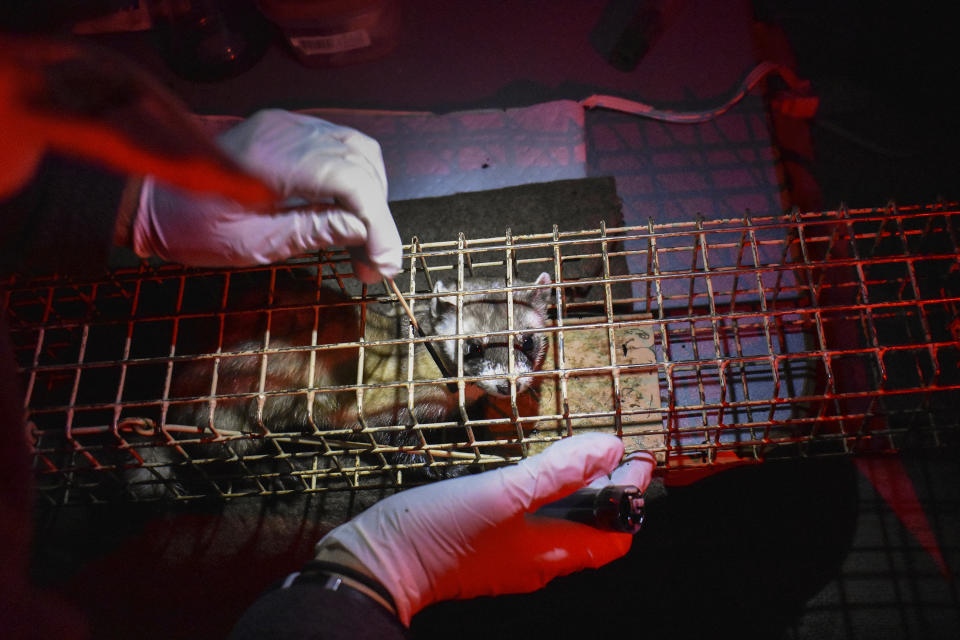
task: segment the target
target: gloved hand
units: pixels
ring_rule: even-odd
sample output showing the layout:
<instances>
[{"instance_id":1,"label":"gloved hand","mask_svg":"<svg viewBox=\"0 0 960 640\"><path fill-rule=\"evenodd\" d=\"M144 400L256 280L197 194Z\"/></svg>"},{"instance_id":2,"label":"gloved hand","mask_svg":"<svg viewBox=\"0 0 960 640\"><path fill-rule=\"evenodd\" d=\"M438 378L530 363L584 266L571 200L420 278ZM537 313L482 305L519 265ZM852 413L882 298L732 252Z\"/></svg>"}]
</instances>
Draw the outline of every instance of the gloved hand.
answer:
<instances>
[{"instance_id":1,"label":"gloved hand","mask_svg":"<svg viewBox=\"0 0 960 640\"><path fill-rule=\"evenodd\" d=\"M334 529L316 545L320 559L325 549L345 549L392 594L401 621L408 626L413 615L429 604L442 600L534 591L556 577L589 567L599 567L627 553L633 537L628 534L603 531L564 520L528 515L540 507L586 486L625 484L645 489L652 475L653 457L642 452L618 467L624 451L622 442L611 434L589 433L564 439L515 466L439 482L399 493L378 503L349 522Z\"/></svg>"},{"instance_id":2,"label":"gloved hand","mask_svg":"<svg viewBox=\"0 0 960 640\"><path fill-rule=\"evenodd\" d=\"M280 261L292 256L332 245L349 247L356 275L367 283L394 276L401 268L401 241L387 205L387 183L379 144L362 133L312 117L279 110L263 110L221 135L218 142L234 159L265 182L285 201L273 210L256 211L219 196L195 194L163 185L151 177L145 179L132 229L133 248L140 257L154 256L192 266L239 266Z\"/></svg>"}]
</instances>

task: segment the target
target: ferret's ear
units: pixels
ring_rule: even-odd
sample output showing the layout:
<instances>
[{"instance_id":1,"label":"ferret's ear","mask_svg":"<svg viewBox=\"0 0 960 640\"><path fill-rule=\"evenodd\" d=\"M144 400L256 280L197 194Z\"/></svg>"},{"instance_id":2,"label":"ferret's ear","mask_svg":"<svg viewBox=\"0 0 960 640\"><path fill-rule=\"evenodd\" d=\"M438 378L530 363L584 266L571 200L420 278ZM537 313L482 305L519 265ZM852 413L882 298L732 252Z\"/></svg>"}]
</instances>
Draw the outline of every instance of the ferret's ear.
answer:
<instances>
[{"instance_id":1,"label":"ferret's ear","mask_svg":"<svg viewBox=\"0 0 960 640\"><path fill-rule=\"evenodd\" d=\"M533 283L536 285L547 285L552 283L550 275L546 272L542 272ZM549 298L552 290L545 288L534 290L533 295L545 301Z\"/></svg>"},{"instance_id":2,"label":"ferret's ear","mask_svg":"<svg viewBox=\"0 0 960 640\"><path fill-rule=\"evenodd\" d=\"M438 317L446 313L449 313L456 308L456 295L440 295L430 299L431 312L434 317ZM450 291L441 279L434 284L433 293L438 294Z\"/></svg>"}]
</instances>

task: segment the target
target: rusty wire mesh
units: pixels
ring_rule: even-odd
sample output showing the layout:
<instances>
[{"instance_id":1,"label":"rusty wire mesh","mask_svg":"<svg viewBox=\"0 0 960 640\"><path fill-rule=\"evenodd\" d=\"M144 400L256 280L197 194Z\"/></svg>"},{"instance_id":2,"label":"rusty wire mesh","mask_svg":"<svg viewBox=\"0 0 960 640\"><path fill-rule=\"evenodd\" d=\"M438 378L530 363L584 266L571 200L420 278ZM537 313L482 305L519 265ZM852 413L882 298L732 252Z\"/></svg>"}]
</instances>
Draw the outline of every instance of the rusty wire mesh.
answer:
<instances>
[{"instance_id":1,"label":"rusty wire mesh","mask_svg":"<svg viewBox=\"0 0 960 640\"><path fill-rule=\"evenodd\" d=\"M505 283L489 290L511 300L536 288L529 283L542 271L549 275L550 323L532 331L550 337L550 354L532 390L518 391L514 371L509 397L466 406L471 379L459 358L449 379L372 381L353 374L350 384L320 385L314 372L332 352L346 353L351 371L378 346L400 347L409 354L422 339L412 334L370 341L355 329L351 340L324 345L330 302L322 296L291 301L282 295L284 279L294 274L341 293L335 304L357 309L362 326L370 310L393 313L396 307L387 286L358 287L345 254L320 254L275 266L233 270L199 270L161 264L114 270L102 281L10 278L3 299L19 364L40 497L52 503L267 495L371 487L395 487L519 460L549 442L581 428L609 430L653 451L666 471L741 461L956 444L960 379L960 250L956 206L892 207L821 212L577 231L458 240L408 246L398 284L415 307L429 306L438 277L456 283L475 275L498 277ZM363 399L384 388L396 390L409 405L415 389L452 383L457 384L455 410L434 420L373 424L364 419ZM292 353L306 354L311 383L289 386L270 380L265 362ZM358 405L357 418L333 424L314 414L326 397L349 398ZM297 424L277 423L263 407L277 397L300 399L306 415ZM214 417L230 403L248 403L249 424L227 430ZM203 392L179 393L177 378L186 366L205 372ZM230 361L254 363L260 374L237 384ZM262 329L239 340L226 328L239 317ZM296 345L277 336L295 317L306 338ZM593 277L566 278L570 263L594 261ZM646 357L626 358L632 339L645 340ZM522 332L511 324L497 336L515 340ZM203 419L183 422L184 407L204 408L186 413ZM585 379L593 380L581 397L574 388ZM627 271L610 267L618 260L630 265Z\"/></svg>"}]
</instances>

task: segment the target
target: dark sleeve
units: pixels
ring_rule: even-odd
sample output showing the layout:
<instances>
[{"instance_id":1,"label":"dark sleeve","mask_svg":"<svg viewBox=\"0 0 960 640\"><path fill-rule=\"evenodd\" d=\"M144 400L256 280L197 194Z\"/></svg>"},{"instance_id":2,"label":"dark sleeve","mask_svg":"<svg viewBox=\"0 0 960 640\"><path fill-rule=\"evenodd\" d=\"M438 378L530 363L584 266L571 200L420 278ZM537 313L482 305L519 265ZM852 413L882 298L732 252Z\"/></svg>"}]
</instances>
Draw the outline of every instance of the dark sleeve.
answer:
<instances>
[{"instance_id":1,"label":"dark sleeve","mask_svg":"<svg viewBox=\"0 0 960 640\"><path fill-rule=\"evenodd\" d=\"M278 640L407 640L407 632L397 617L371 599L340 591L331 591L316 583L295 583L288 588L278 588L267 591L241 617L228 640L250 640L267 638Z\"/></svg>"},{"instance_id":2,"label":"dark sleeve","mask_svg":"<svg viewBox=\"0 0 960 640\"><path fill-rule=\"evenodd\" d=\"M112 241L116 215L126 180L123 176L80 161L48 154L40 164L31 182L20 191L0 203L0 273L17 272L36 275L55 273L74 276L95 275L105 268Z\"/></svg>"}]
</instances>

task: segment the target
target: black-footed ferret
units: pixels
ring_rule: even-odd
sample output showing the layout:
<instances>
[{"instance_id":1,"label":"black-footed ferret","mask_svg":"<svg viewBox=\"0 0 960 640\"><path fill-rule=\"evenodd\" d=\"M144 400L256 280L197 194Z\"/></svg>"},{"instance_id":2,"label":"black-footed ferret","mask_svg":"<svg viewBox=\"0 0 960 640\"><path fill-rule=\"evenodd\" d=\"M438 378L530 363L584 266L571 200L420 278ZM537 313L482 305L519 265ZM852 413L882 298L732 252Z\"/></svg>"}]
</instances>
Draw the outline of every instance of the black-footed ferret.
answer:
<instances>
[{"instance_id":1,"label":"black-footed ferret","mask_svg":"<svg viewBox=\"0 0 960 640\"><path fill-rule=\"evenodd\" d=\"M422 342L414 346L413 371L409 372L409 343L375 344L410 337L410 321L403 312L381 313L329 288L317 288L315 281L284 283L276 294L269 326L269 349L281 350L267 354L228 355L263 350L267 328L265 313L231 315L226 318L214 385L214 358L190 360L175 365L166 424L196 426L210 443L182 448L191 459L204 458L206 465L192 465L171 449L155 446L153 458L164 457L175 466L154 469L151 475L184 488L191 474L216 468L209 460L238 461L243 458L247 473L277 479L286 475L285 487L300 468L288 454L282 464L270 457L280 451L270 437L236 437L240 434L290 434L294 439L323 431L398 426L395 430L374 433L375 441L390 446L419 445L420 435L404 427L456 419L460 395L443 384L423 384L443 376ZM465 404L470 406L486 394L510 396L508 356L512 350L517 392L527 390L534 378L523 374L540 369L545 355L546 336L541 332L523 333L546 324L550 277L544 272L533 282L515 281L515 285L542 285L540 289L513 291L513 335L486 335L508 330L507 293L468 293L504 287L503 280L470 278L463 282L461 334L484 334L462 340L464 377L486 376L465 384ZM439 280L432 290L436 296L414 307L418 324L427 337L457 334L457 287ZM457 372L456 339L432 342L452 376ZM416 380L411 412L407 385L363 388L361 412L356 389L314 391L310 389L406 382ZM158 497L165 491L162 485L152 482L142 485L141 497ZM394 454L388 457L392 464L424 462L421 456ZM427 472L428 477L456 476L465 467L457 466ZM361 327L365 326L362 380L358 375ZM330 348L311 347L342 344L353 346ZM252 481L243 491L258 491ZM132 475L142 481L145 476L142 470ZM243 470L223 474L241 477ZM178 403L177 398L202 398Z\"/></svg>"}]
</instances>

